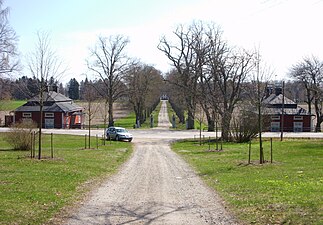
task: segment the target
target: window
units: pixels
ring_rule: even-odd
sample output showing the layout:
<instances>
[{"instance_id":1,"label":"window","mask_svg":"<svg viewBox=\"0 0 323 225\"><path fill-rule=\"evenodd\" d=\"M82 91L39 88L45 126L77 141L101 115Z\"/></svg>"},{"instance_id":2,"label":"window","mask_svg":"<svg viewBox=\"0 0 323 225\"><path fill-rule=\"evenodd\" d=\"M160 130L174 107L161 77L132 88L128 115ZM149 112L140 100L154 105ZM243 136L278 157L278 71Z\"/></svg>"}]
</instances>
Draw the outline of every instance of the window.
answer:
<instances>
[{"instance_id":1,"label":"window","mask_svg":"<svg viewBox=\"0 0 323 225\"><path fill-rule=\"evenodd\" d=\"M45 113L45 117L52 117L50 118L54 117L54 113Z\"/></svg>"},{"instance_id":2,"label":"window","mask_svg":"<svg viewBox=\"0 0 323 225\"><path fill-rule=\"evenodd\" d=\"M303 120L303 116L294 116L294 120Z\"/></svg>"},{"instance_id":3,"label":"window","mask_svg":"<svg viewBox=\"0 0 323 225\"><path fill-rule=\"evenodd\" d=\"M280 120L280 116L271 116L271 120Z\"/></svg>"},{"instance_id":4,"label":"window","mask_svg":"<svg viewBox=\"0 0 323 225\"><path fill-rule=\"evenodd\" d=\"M50 129L54 128L54 119L45 119L45 128Z\"/></svg>"},{"instance_id":5,"label":"window","mask_svg":"<svg viewBox=\"0 0 323 225\"><path fill-rule=\"evenodd\" d=\"M271 122L271 130L272 132L276 132L280 131L280 122Z\"/></svg>"},{"instance_id":6,"label":"window","mask_svg":"<svg viewBox=\"0 0 323 225\"><path fill-rule=\"evenodd\" d=\"M293 127L294 132L302 132L303 130L303 122L294 122L294 129Z\"/></svg>"},{"instance_id":7,"label":"window","mask_svg":"<svg viewBox=\"0 0 323 225\"><path fill-rule=\"evenodd\" d=\"M31 118L32 116L32 114L30 113L23 113L22 117L23 115L23 118Z\"/></svg>"}]
</instances>

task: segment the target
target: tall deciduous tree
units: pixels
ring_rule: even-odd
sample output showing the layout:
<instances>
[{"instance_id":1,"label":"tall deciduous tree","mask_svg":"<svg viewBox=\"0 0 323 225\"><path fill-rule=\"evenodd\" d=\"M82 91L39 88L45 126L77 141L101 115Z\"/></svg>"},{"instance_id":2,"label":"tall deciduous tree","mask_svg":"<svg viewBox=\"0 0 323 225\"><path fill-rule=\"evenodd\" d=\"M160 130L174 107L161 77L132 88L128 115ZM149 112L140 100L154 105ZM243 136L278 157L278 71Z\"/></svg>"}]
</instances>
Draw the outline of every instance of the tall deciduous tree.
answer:
<instances>
[{"instance_id":1,"label":"tall deciduous tree","mask_svg":"<svg viewBox=\"0 0 323 225\"><path fill-rule=\"evenodd\" d=\"M230 51L222 56L220 61L212 61L210 65L211 70L211 74L213 78L213 82L218 90L218 98L219 100L215 106L217 110L221 117L222 131L222 138L226 140L230 140L230 124L232 117L233 112L238 103L241 99L242 86L248 75L254 67L253 54L243 51Z\"/></svg>"},{"instance_id":2,"label":"tall deciduous tree","mask_svg":"<svg viewBox=\"0 0 323 225\"><path fill-rule=\"evenodd\" d=\"M10 25L8 20L9 8L3 8L3 0L0 0L0 75L3 74L7 74L14 71L18 69L19 62L17 58L18 55L17 50L17 44L18 40L17 36L15 32Z\"/></svg>"},{"instance_id":3,"label":"tall deciduous tree","mask_svg":"<svg viewBox=\"0 0 323 225\"><path fill-rule=\"evenodd\" d=\"M316 117L316 122L315 131L320 133L321 129L321 124L323 121L323 111L322 107L323 97L323 61L319 60L318 57L313 56L311 57L306 57L301 61L295 65L291 67L290 72L290 76L299 81L303 84L306 90L306 95L309 113L311 113L312 104L314 105Z\"/></svg>"},{"instance_id":4,"label":"tall deciduous tree","mask_svg":"<svg viewBox=\"0 0 323 225\"><path fill-rule=\"evenodd\" d=\"M153 67L151 66L140 64L132 66L130 70L126 79L126 83L128 88L128 94L130 103L132 104L136 115L136 124L140 123L141 125L145 120L147 115L146 115L145 111L152 111L152 108L156 101L158 101L161 94L161 89L163 85L163 79L161 73Z\"/></svg>"},{"instance_id":5,"label":"tall deciduous tree","mask_svg":"<svg viewBox=\"0 0 323 225\"><path fill-rule=\"evenodd\" d=\"M198 80L200 75L196 69L202 68L202 66L196 51L198 47L201 33L203 28L201 23L194 23L190 26L186 27L183 25L178 26L174 32L173 32L176 42L175 44L165 37L162 38L158 46L158 49L163 52L170 61L172 65L176 68L178 74L177 79L174 84L184 92L186 93L185 98L186 107L188 116L187 117L187 129L194 129L194 123L196 104L197 90Z\"/></svg>"},{"instance_id":6,"label":"tall deciduous tree","mask_svg":"<svg viewBox=\"0 0 323 225\"><path fill-rule=\"evenodd\" d=\"M105 92L101 93L103 97L107 100L108 104L108 126L114 126L113 103L120 97L125 94L124 77L128 69L130 60L125 53L125 49L130 40L121 35L117 35L115 36L103 37L99 37L96 46L90 50L91 52L91 56L88 61L88 68L97 75L98 78L102 80L105 88Z\"/></svg>"},{"instance_id":7,"label":"tall deciduous tree","mask_svg":"<svg viewBox=\"0 0 323 225\"><path fill-rule=\"evenodd\" d=\"M58 78L63 75L66 69L62 67L62 62L54 51L50 48L50 41L48 33L44 32L37 32L37 39L34 50L28 57L28 65L31 75L37 79L39 83L38 83L37 87L39 95L39 112L40 116L39 131L39 149L38 158L41 159L42 143L42 139L41 141L42 136L43 118L43 112L44 102L46 101L46 97L45 92L48 91L47 85L51 79L51 81L56 80L53 78Z\"/></svg>"}]
</instances>

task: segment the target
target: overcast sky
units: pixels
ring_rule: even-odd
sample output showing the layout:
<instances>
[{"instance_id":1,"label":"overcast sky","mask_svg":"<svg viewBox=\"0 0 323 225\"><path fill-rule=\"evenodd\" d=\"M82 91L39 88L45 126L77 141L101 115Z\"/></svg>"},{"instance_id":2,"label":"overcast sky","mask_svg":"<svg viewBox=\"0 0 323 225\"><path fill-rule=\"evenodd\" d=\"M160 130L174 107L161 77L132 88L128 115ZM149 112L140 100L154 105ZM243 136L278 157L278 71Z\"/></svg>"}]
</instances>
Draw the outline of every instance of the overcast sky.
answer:
<instances>
[{"instance_id":1,"label":"overcast sky","mask_svg":"<svg viewBox=\"0 0 323 225\"><path fill-rule=\"evenodd\" d=\"M40 30L50 33L52 47L67 65L69 69L67 74L62 82L67 83L73 76L79 80L85 79L84 73L88 72L84 61L89 55L89 47L94 46L99 35L106 36L118 34L122 34L129 37L130 41L127 50L129 56L140 58L143 62L153 65L163 72L167 72L170 68L168 59L156 48L162 35L170 35L177 25L182 23L189 24L194 20L212 21L220 26L224 33L223 35L230 45L251 49L260 48L260 53L263 57L263 61L272 69L279 79L287 77L288 70L291 66L299 61L305 56L314 55L323 60L323 0L90 0L5 0L5 5L10 7L10 14L9 21L19 37L19 50L22 56L23 64L25 55L32 51L36 41L36 32ZM27 76L29 71L24 70Z\"/></svg>"}]
</instances>

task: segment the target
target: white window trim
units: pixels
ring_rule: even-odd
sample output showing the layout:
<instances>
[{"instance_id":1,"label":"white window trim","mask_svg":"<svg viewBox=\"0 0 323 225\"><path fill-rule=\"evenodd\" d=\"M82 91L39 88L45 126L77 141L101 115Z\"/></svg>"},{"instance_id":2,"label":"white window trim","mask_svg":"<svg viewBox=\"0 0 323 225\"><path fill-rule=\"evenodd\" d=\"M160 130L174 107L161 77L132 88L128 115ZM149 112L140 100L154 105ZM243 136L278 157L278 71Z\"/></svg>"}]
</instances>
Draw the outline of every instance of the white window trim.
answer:
<instances>
[{"instance_id":1,"label":"white window trim","mask_svg":"<svg viewBox=\"0 0 323 225\"><path fill-rule=\"evenodd\" d=\"M53 118L54 117L54 113L45 113L45 117L48 118Z\"/></svg>"},{"instance_id":2,"label":"white window trim","mask_svg":"<svg viewBox=\"0 0 323 225\"><path fill-rule=\"evenodd\" d=\"M31 118L32 117L32 113L22 113L22 117L25 118Z\"/></svg>"},{"instance_id":3,"label":"white window trim","mask_svg":"<svg viewBox=\"0 0 323 225\"><path fill-rule=\"evenodd\" d=\"M303 116L294 116L294 120L298 121L296 120L300 121L303 121Z\"/></svg>"},{"instance_id":4,"label":"white window trim","mask_svg":"<svg viewBox=\"0 0 323 225\"><path fill-rule=\"evenodd\" d=\"M280 120L280 116L271 116L271 120Z\"/></svg>"}]
</instances>

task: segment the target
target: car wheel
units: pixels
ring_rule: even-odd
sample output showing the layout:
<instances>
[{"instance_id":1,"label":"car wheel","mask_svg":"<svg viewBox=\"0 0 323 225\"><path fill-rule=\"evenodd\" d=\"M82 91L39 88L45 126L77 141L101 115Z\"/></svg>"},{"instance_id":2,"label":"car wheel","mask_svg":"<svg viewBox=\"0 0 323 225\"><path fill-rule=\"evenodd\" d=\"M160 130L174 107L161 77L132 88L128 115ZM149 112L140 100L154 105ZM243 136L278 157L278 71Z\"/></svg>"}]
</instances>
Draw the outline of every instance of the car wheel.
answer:
<instances>
[{"instance_id":1,"label":"car wheel","mask_svg":"<svg viewBox=\"0 0 323 225\"><path fill-rule=\"evenodd\" d=\"M119 141L119 137L118 134L115 138L116 141Z\"/></svg>"},{"instance_id":2,"label":"car wheel","mask_svg":"<svg viewBox=\"0 0 323 225\"><path fill-rule=\"evenodd\" d=\"M110 136L108 134L106 137L107 140L110 140Z\"/></svg>"},{"instance_id":3,"label":"car wheel","mask_svg":"<svg viewBox=\"0 0 323 225\"><path fill-rule=\"evenodd\" d=\"M129 139L129 142L133 141L131 140L133 139Z\"/></svg>"}]
</instances>

